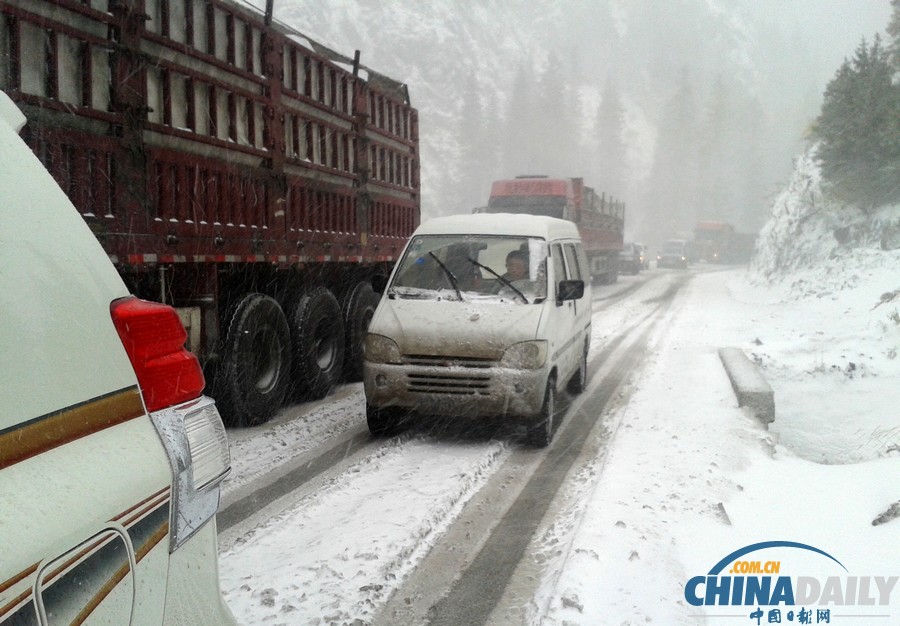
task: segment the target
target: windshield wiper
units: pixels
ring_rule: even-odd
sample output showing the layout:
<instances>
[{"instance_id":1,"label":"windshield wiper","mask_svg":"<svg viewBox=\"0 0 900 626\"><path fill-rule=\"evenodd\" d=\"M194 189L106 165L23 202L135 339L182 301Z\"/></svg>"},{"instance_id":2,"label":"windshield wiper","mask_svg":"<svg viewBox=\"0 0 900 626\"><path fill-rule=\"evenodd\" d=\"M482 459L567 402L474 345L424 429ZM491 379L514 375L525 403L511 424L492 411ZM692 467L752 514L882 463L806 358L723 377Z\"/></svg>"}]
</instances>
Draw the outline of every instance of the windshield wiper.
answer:
<instances>
[{"instance_id":1,"label":"windshield wiper","mask_svg":"<svg viewBox=\"0 0 900 626\"><path fill-rule=\"evenodd\" d=\"M464 301L460 290L458 286L458 281L456 277L440 260L434 253L433 251L429 251L429 255L435 260L448 277L450 282L452 286L456 292L460 301Z\"/></svg>"},{"instance_id":2,"label":"windshield wiper","mask_svg":"<svg viewBox=\"0 0 900 626\"><path fill-rule=\"evenodd\" d=\"M493 275L506 286L513 290L518 296L522 298L525 303L529 304L527 297L516 287L512 283L489 267L470 257L466 257L466 260L478 267L487 271Z\"/></svg>"}]
</instances>

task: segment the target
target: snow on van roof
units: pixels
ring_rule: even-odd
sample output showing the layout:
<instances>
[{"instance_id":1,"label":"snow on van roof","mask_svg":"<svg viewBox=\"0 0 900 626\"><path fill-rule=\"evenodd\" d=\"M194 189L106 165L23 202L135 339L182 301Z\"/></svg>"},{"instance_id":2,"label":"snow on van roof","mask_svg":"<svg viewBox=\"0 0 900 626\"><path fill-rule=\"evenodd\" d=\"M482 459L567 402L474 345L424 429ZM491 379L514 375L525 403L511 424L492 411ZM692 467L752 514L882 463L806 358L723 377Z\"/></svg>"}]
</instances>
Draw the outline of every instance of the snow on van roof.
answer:
<instances>
[{"instance_id":1,"label":"snow on van roof","mask_svg":"<svg viewBox=\"0 0 900 626\"><path fill-rule=\"evenodd\" d=\"M571 222L555 218L525 214L491 213L493 214L462 214L433 218L421 224L415 234L472 234L495 235L533 236L549 239L579 239L578 228Z\"/></svg>"}]
</instances>

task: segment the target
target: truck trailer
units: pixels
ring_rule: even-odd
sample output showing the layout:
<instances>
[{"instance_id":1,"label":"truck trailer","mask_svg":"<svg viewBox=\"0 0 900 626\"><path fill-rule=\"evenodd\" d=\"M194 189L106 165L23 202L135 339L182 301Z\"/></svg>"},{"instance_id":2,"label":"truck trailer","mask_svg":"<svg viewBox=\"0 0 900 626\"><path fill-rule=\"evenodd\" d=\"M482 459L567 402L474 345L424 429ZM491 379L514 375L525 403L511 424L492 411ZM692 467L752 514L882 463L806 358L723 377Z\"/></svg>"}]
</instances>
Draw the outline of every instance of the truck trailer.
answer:
<instances>
[{"instance_id":1,"label":"truck trailer","mask_svg":"<svg viewBox=\"0 0 900 626\"><path fill-rule=\"evenodd\" d=\"M592 188L585 186L582 178L551 178L546 176L529 175L493 182L487 207L479 208L475 212L502 213L523 213L560 218L573 222L578 228L589 263L592 280L603 283L613 283L618 277L618 254L623 248L625 209L624 203L597 193Z\"/></svg>"},{"instance_id":2,"label":"truck trailer","mask_svg":"<svg viewBox=\"0 0 900 626\"><path fill-rule=\"evenodd\" d=\"M323 397L339 379L360 379L362 341L378 300L371 287L372 277L387 274L420 219L418 120L405 85L362 65L358 50L351 59L272 19L270 2L266 13L226 0L0 0L0 85L27 115L23 137L80 211L134 296L175 306L188 332L188 346L198 357L225 422L236 426L264 423L287 401Z\"/></svg>"}]
</instances>

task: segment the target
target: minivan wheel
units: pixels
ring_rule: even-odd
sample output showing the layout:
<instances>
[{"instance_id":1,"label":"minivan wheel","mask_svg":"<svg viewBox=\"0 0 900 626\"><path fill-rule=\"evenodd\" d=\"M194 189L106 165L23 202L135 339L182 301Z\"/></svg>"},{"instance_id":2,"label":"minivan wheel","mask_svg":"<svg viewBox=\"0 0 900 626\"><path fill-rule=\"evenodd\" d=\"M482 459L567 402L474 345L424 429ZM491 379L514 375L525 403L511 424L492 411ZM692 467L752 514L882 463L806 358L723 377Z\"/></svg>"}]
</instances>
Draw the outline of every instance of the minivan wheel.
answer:
<instances>
[{"instance_id":1,"label":"minivan wheel","mask_svg":"<svg viewBox=\"0 0 900 626\"><path fill-rule=\"evenodd\" d=\"M550 379L547 384L542 408L534 420L528 427L526 437L526 442L529 446L537 448L543 448L548 446L552 439L555 431L556 393L554 381Z\"/></svg>"},{"instance_id":2,"label":"minivan wheel","mask_svg":"<svg viewBox=\"0 0 900 626\"><path fill-rule=\"evenodd\" d=\"M223 419L231 426L254 426L268 421L281 406L288 390L291 365L290 335L287 321L279 304L273 298L257 293L251 293L244 297L233 310L227 332L224 349L224 358L217 371L214 387L215 397L221 408Z\"/></svg>"},{"instance_id":3,"label":"minivan wheel","mask_svg":"<svg viewBox=\"0 0 900 626\"><path fill-rule=\"evenodd\" d=\"M568 382L567 389L570 394L575 395L582 393L586 387L587 371L588 342L586 340L583 351L579 368Z\"/></svg>"},{"instance_id":4,"label":"minivan wheel","mask_svg":"<svg viewBox=\"0 0 900 626\"><path fill-rule=\"evenodd\" d=\"M373 436L380 437L387 437L400 433L404 428L403 417L404 409L397 407L376 407L366 403L366 412L367 424L370 432Z\"/></svg>"}]
</instances>

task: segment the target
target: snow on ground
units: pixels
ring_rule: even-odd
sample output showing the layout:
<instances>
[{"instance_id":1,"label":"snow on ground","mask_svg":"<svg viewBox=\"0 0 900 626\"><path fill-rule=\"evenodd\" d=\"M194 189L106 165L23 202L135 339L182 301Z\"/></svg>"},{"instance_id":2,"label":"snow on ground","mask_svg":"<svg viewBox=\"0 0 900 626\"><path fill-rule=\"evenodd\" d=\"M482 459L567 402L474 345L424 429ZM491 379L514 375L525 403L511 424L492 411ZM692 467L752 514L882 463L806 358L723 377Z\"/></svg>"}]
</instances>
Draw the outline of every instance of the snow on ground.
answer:
<instances>
[{"instance_id":1,"label":"snow on ground","mask_svg":"<svg viewBox=\"0 0 900 626\"><path fill-rule=\"evenodd\" d=\"M364 422L361 382L339 386L322 400L306 403L299 418L295 407L289 407L281 411L268 423L260 426L229 430L228 435L232 461L232 471L222 488L222 496L226 498L241 487L287 463L292 459L321 445L353 425Z\"/></svg>"},{"instance_id":2,"label":"snow on ground","mask_svg":"<svg viewBox=\"0 0 900 626\"><path fill-rule=\"evenodd\" d=\"M352 480L338 480L248 534L222 555L221 580L226 601L242 624L343 624L371 614L415 563L419 561L442 530L443 520L455 518L455 512L509 454L507 447L497 442L475 444L416 439L404 443L396 439L386 442L377 453L352 466L346 473Z\"/></svg>"},{"instance_id":3,"label":"snow on ground","mask_svg":"<svg viewBox=\"0 0 900 626\"><path fill-rule=\"evenodd\" d=\"M900 497L900 361L893 355L900 344L900 327L892 319L892 309L871 308L880 299L867 297L900 286L900 255L891 255L889 266L873 273L865 291L847 290L834 297L794 299L790 293L752 284L746 271L700 274L691 282L689 300L659 343L658 357L634 381L608 460L567 551L568 559L558 580L550 580L551 610L544 624L711 624L714 616L737 615L720 623L757 623L748 616L755 607L705 607L689 606L683 588L691 576L704 575L724 556L744 546L764 541L791 541L811 545L837 557L854 576L900 575L900 518L876 527L871 522ZM715 350L734 345L759 358L776 397L776 420L768 431L737 406ZM826 561L814 563L825 570L787 570L794 553L770 549L747 560L784 560L786 575L830 576ZM847 369L848 357L866 353L865 377ZM900 619L900 590L893 592L893 620ZM810 335L824 338L810 349Z\"/></svg>"},{"instance_id":4,"label":"snow on ground","mask_svg":"<svg viewBox=\"0 0 900 626\"><path fill-rule=\"evenodd\" d=\"M900 249L880 249L879 236L900 214L897 206L870 216L836 211L822 200L814 159L803 158L792 183L775 204L752 270L699 274L690 285L690 303L679 310L672 327L659 339L658 356L634 382L604 469L568 545L562 574L548 577L541 594L549 597L550 610L543 624L716 624L805 623L900 624ZM802 575L813 592L781 606L765 606L754 600L740 606L693 606L686 601L686 585L693 576L706 576L717 562L738 549L763 542L793 542L821 550L841 563L801 547L766 547L729 561L779 561L780 575L791 577L796 590ZM715 352L721 346L739 346L758 364L775 392L776 420L767 430L738 408ZM707 581L695 588L703 600Z\"/></svg>"},{"instance_id":5,"label":"snow on ground","mask_svg":"<svg viewBox=\"0 0 900 626\"><path fill-rule=\"evenodd\" d=\"M630 383L627 402L606 463L577 514L561 524L568 535L561 572L549 572L538 603L550 605L544 624L697 624L704 610L685 603L684 586L691 577L704 574L722 557L743 546L762 541L791 541L811 545L836 557L855 576L900 575L900 518L874 527L872 521L900 499L900 358L900 325L895 321L897 302L873 307L900 277L900 256L889 252L859 285L823 296L798 294L790 285L755 285L746 270L700 272L676 301L670 326L657 332L658 353ZM249 534L222 555L222 581L228 602L243 624L345 623L371 612L443 531L440 521L448 510L462 505L509 450L498 442L450 442L417 437L405 444L403 456L393 444L348 470L355 480L338 482ZM737 345L758 360L775 391L777 416L768 431L738 407L715 350L719 347ZM751 623L748 608L707 607L705 623L715 623L709 616L740 615L722 623ZM796 562L798 555L770 550L767 557L748 557ZM346 411L358 389L336 400ZM636 313L632 303L616 314L621 320ZM604 329L595 329L595 353L603 343ZM823 281L812 270L803 276L809 284ZM789 574L827 576L814 568ZM261 448L237 457L271 454ZM895 620L899 588L892 595Z\"/></svg>"}]
</instances>

